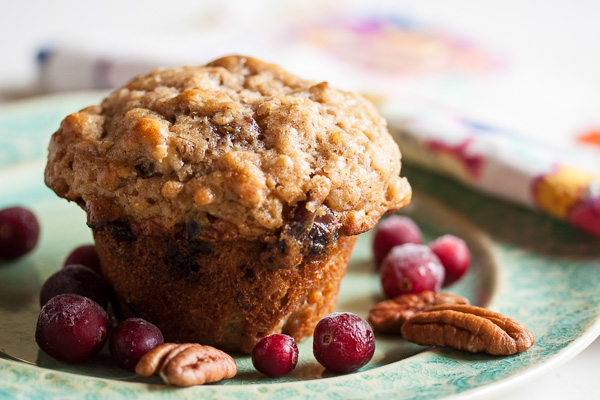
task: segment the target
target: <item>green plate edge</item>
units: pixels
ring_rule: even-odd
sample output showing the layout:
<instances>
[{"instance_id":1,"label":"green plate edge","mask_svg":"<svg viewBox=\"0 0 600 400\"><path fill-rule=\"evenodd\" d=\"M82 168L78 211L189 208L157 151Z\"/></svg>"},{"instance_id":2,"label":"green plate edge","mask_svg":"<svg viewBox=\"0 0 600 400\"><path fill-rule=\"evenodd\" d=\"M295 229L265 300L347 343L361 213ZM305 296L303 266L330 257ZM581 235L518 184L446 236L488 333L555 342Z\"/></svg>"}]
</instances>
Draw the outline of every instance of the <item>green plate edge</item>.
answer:
<instances>
[{"instance_id":1,"label":"green plate edge","mask_svg":"<svg viewBox=\"0 0 600 400\"><path fill-rule=\"evenodd\" d=\"M428 350L385 366L360 371L356 373L307 381L216 385L180 389L159 385L97 378L29 365L0 357L0 398L134 398L148 395L158 398L315 398L375 398L428 399L454 397L466 398L477 397L511 387L571 358L593 341L600 332L600 249L597 240L565 224L538 213L489 198L449 180L405 165L403 170L417 193L415 204L424 203L421 214L415 213L431 232L459 231L477 237L494 256L498 266L490 286L488 307L513 317L528 327L536 335L536 344L530 350L515 356L501 358L463 353L451 350ZM49 137L65 115L100 99L103 93L76 93L10 104L0 107L0 169L0 186L3 177L23 172L26 176L41 168L39 159L44 157ZM13 188L0 197L0 206L14 202L36 204L36 190L45 190L41 179L25 184L23 190L29 185L34 188L32 197L12 198L10 194L22 188ZM368 235L361 238L352 259L364 258L368 251ZM10 167L16 164L38 160L25 166Z\"/></svg>"}]
</instances>

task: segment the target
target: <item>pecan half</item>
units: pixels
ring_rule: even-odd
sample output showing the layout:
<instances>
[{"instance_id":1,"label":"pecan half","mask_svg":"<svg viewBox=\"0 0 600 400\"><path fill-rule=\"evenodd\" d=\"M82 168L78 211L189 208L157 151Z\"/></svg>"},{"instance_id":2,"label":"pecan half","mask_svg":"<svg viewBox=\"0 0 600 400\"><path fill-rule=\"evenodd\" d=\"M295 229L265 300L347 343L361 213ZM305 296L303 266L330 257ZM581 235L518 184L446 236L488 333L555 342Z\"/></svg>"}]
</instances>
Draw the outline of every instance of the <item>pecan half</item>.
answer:
<instances>
[{"instance_id":1,"label":"pecan half","mask_svg":"<svg viewBox=\"0 0 600 400\"><path fill-rule=\"evenodd\" d=\"M400 334L402 325L410 318L417 314L434 305L447 304L469 304L469 300L456 294L429 291L425 291L417 294L404 294L377 304L369 311L368 320L374 330L384 333L391 333Z\"/></svg>"},{"instance_id":2,"label":"pecan half","mask_svg":"<svg viewBox=\"0 0 600 400\"><path fill-rule=\"evenodd\" d=\"M473 352L483 352L494 355L510 355L527 350L534 344L535 340L533 334L515 320L498 313L480 307L467 305L439 305L430 308L406 321L401 330L402 336L407 340L421 345L447 347Z\"/></svg>"},{"instance_id":3,"label":"pecan half","mask_svg":"<svg viewBox=\"0 0 600 400\"><path fill-rule=\"evenodd\" d=\"M233 358L227 354L213 347L190 343L183 344L165 343L152 350L142 357L136 366L135 372L139 375L144 377L159 374L165 383L180 386L190 386L213 382L234 377L237 372L237 366Z\"/></svg>"}]
</instances>

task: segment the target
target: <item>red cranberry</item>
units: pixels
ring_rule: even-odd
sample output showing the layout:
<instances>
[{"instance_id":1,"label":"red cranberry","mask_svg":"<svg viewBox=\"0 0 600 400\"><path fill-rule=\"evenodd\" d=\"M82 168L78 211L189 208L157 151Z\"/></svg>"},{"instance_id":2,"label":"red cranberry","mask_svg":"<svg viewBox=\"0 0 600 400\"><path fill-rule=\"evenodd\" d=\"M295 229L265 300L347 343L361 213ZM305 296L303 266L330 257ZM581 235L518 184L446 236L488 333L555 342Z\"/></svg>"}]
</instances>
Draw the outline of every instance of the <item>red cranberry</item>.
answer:
<instances>
[{"instance_id":1,"label":"red cranberry","mask_svg":"<svg viewBox=\"0 0 600 400\"><path fill-rule=\"evenodd\" d=\"M260 372L270 377L280 377L288 374L295 368L298 360L298 349L295 341L292 337L282 334L272 334L261 339L255 346L252 351L252 362L255 368Z\"/></svg>"},{"instance_id":2,"label":"red cranberry","mask_svg":"<svg viewBox=\"0 0 600 400\"><path fill-rule=\"evenodd\" d=\"M457 281L465 275L469 268L471 261L471 255L465 241L453 235L445 235L438 238L428 245L436 255L437 255L445 269L445 279L443 285L445 286Z\"/></svg>"},{"instance_id":3,"label":"red cranberry","mask_svg":"<svg viewBox=\"0 0 600 400\"><path fill-rule=\"evenodd\" d=\"M0 259L9 260L14 260L28 253L36 246L39 236L39 224L35 215L30 210L17 206L0 210Z\"/></svg>"},{"instance_id":4,"label":"red cranberry","mask_svg":"<svg viewBox=\"0 0 600 400\"><path fill-rule=\"evenodd\" d=\"M331 314L320 320L315 329L313 339L313 353L318 362L328 370L335 373L347 373L355 371L369 362L375 351L375 342L372 329L366 320L355 314L345 312Z\"/></svg>"},{"instance_id":5,"label":"red cranberry","mask_svg":"<svg viewBox=\"0 0 600 400\"><path fill-rule=\"evenodd\" d=\"M84 265L90 268L100 274L102 274L100 264L100 260L94 245L83 245L74 249L68 256L65 260L64 265L65 266L76 264Z\"/></svg>"},{"instance_id":6,"label":"red cranberry","mask_svg":"<svg viewBox=\"0 0 600 400\"><path fill-rule=\"evenodd\" d=\"M413 220L407 216L393 215L379 222L375 231L372 244L375 260L379 268L383 260L390 250L395 246L409 243L422 244L422 234L419 228Z\"/></svg>"},{"instance_id":7,"label":"red cranberry","mask_svg":"<svg viewBox=\"0 0 600 400\"><path fill-rule=\"evenodd\" d=\"M40 306L44 306L48 300L59 294L78 294L89 298L97 303L104 308L107 307L110 295L110 290L109 286L101 275L89 268L83 265L69 265L50 276L42 286L40 293Z\"/></svg>"},{"instance_id":8,"label":"red cranberry","mask_svg":"<svg viewBox=\"0 0 600 400\"><path fill-rule=\"evenodd\" d=\"M77 363L85 361L100 352L108 336L109 322L108 316L104 309L88 298L74 294L63 294L54 297L41 309L36 326L35 339L40 348L49 355L61 361L69 363Z\"/></svg>"},{"instance_id":9,"label":"red cranberry","mask_svg":"<svg viewBox=\"0 0 600 400\"><path fill-rule=\"evenodd\" d=\"M163 336L159 328L147 321L140 318L130 318L120 323L114 330L109 337L109 351L114 362L121 367L134 372L137 363L147 352L164 343Z\"/></svg>"},{"instance_id":10,"label":"red cranberry","mask_svg":"<svg viewBox=\"0 0 600 400\"><path fill-rule=\"evenodd\" d=\"M439 259L428 246L416 244L405 244L393 248L383 261L380 273L380 278L384 293L389 298L393 298L399 295L409 293L419 293L425 290L439 291L445 276L445 271Z\"/></svg>"}]
</instances>

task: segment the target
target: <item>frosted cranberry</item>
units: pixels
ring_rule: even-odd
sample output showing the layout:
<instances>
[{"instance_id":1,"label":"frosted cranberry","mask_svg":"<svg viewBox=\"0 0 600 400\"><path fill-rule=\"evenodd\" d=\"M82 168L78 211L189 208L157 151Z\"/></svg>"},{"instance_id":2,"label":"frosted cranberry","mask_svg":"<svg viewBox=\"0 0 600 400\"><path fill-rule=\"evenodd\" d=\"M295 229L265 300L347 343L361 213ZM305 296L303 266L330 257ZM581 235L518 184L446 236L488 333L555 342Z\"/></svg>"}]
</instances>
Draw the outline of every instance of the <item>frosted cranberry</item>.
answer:
<instances>
[{"instance_id":1,"label":"frosted cranberry","mask_svg":"<svg viewBox=\"0 0 600 400\"><path fill-rule=\"evenodd\" d=\"M298 349L295 341L292 337L282 334L272 334L261 339L254 347L252 351L252 362L255 368L260 372L270 377L280 377L288 374L295 368L298 360Z\"/></svg>"},{"instance_id":2,"label":"frosted cranberry","mask_svg":"<svg viewBox=\"0 0 600 400\"><path fill-rule=\"evenodd\" d=\"M419 228L413 220L407 216L393 215L377 224L372 244L375 260L379 268L383 260L390 250L395 246L409 243L422 244L422 234Z\"/></svg>"},{"instance_id":3,"label":"frosted cranberry","mask_svg":"<svg viewBox=\"0 0 600 400\"><path fill-rule=\"evenodd\" d=\"M110 354L114 362L121 367L128 370L134 371L137 363L147 352L164 343L163 336L159 328L147 321L140 318L129 318L119 324L112 332L109 339L109 348Z\"/></svg>"},{"instance_id":4,"label":"frosted cranberry","mask_svg":"<svg viewBox=\"0 0 600 400\"><path fill-rule=\"evenodd\" d=\"M330 314L319 321L315 329L313 337L313 353L318 362L328 370L335 373L347 373L355 371L369 362L373 355L375 348L375 342L372 329L366 320L355 314L346 312Z\"/></svg>"},{"instance_id":5,"label":"frosted cranberry","mask_svg":"<svg viewBox=\"0 0 600 400\"><path fill-rule=\"evenodd\" d=\"M36 246L39 236L39 225L36 217L30 210L17 206L0 210L0 259L9 260L14 260L28 253Z\"/></svg>"},{"instance_id":6,"label":"frosted cranberry","mask_svg":"<svg viewBox=\"0 0 600 400\"><path fill-rule=\"evenodd\" d=\"M110 295L110 290L109 286L101 275L89 268L83 265L69 265L50 276L43 284L40 293L40 305L43 306L49 300L55 296L61 294L78 294L87 297L96 302L105 309L107 307Z\"/></svg>"},{"instance_id":7,"label":"frosted cranberry","mask_svg":"<svg viewBox=\"0 0 600 400\"><path fill-rule=\"evenodd\" d=\"M65 260L64 265L65 266L76 264L84 265L101 274L100 260L94 245L83 245L76 248L69 254Z\"/></svg>"},{"instance_id":8,"label":"frosted cranberry","mask_svg":"<svg viewBox=\"0 0 600 400\"><path fill-rule=\"evenodd\" d=\"M471 261L471 255L465 241L453 235L445 235L438 238L428 245L436 255L437 255L445 269L445 279L443 285L445 286L457 281L465 275L469 268Z\"/></svg>"},{"instance_id":9,"label":"frosted cranberry","mask_svg":"<svg viewBox=\"0 0 600 400\"><path fill-rule=\"evenodd\" d=\"M61 361L69 363L79 363L87 360L100 352L108 336L109 322L108 316L104 309L88 298L74 294L65 294L56 296L47 302L40 312L36 326L35 339L40 348L49 355Z\"/></svg>"},{"instance_id":10,"label":"frosted cranberry","mask_svg":"<svg viewBox=\"0 0 600 400\"><path fill-rule=\"evenodd\" d=\"M428 246L416 244L406 244L394 247L389 253L384 260L380 272L380 278L383 290L387 297L392 298L402 294L411 293L419 293L426 290L438 291L443 283L445 276L444 268L439 259Z\"/></svg>"}]
</instances>

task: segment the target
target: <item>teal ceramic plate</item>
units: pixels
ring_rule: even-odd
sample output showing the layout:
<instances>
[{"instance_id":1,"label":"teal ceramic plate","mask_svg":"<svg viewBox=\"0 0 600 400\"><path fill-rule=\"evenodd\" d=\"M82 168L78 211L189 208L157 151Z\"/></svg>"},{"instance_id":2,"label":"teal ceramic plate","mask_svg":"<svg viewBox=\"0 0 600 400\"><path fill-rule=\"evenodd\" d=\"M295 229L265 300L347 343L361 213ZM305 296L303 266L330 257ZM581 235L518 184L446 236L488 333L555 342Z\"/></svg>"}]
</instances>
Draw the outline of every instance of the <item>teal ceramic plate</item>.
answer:
<instances>
[{"instance_id":1,"label":"teal ceramic plate","mask_svg":"<svg viewBox=\"0 0 600 400\"><path fill-rule=\"evenodd\" d=\"M330 375L313 359L311 338L300 343L299 366L286 378L268 379L254 370L247 356L235 356L240 371L234 379L214 384L183 389L165 386L157 379L141 379L112 365L106 351L82 365L67 365L51 359L38 349L33 338L37 318L39 289L45 278L59 268L69 251L80 244L91 242L91 235L85 224L85 216L77 206L57 198L43 183L44 158L49 137L66 114L100 99L100 93L84 93L15 103L0 107L0 207L17 204L33 208L41 221L42 233L38 248L18 262L0 264L0 398L134 398L150 395L157 398L204 398L271 399L292 398L361 399L365 398L396 399L476 398L510 388L572 357L593 341L600 332L600 248L596 240L562 223L533 212L502 203L464 188L450 181L406 166L403 171L415 189L414 202L403 212L411 215L421 226L428 241L444 233L458 234L467 241L473 255L473 265L467 277L447 290L468 296L472 303L484 306L512 317L528 327L536 337L536 343L529 351L510 357L496 357L420 347L393 336L376 335L377 350L371 362L359 371L346 375ZM368 233L359 238L346 276L343 281L337 307L338 311L350 311L366 317L368 310L383 297L370 255L370 237Z\"/></svg>"}]
</instances>

